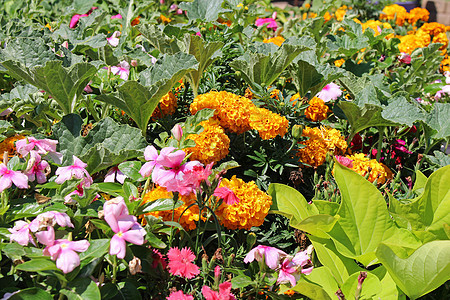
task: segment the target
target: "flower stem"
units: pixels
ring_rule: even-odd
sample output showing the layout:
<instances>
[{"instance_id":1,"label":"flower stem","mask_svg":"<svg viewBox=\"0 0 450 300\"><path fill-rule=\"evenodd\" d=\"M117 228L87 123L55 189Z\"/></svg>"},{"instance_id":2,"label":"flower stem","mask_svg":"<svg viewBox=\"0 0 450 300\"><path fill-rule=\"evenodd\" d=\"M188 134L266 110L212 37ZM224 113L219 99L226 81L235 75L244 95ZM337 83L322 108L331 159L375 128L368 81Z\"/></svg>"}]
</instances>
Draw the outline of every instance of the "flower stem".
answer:
<instances>
[{"instance_id":1,"label":"flower stem","mask_svg":"<svg viewBox=\"0 0 450 300\"><path fill-rule=\"evenodd\" d=\"M117 279L117 256L115 255L113 255L113 272L112 283L115 284Z\"/></svg>"}]
</instances>

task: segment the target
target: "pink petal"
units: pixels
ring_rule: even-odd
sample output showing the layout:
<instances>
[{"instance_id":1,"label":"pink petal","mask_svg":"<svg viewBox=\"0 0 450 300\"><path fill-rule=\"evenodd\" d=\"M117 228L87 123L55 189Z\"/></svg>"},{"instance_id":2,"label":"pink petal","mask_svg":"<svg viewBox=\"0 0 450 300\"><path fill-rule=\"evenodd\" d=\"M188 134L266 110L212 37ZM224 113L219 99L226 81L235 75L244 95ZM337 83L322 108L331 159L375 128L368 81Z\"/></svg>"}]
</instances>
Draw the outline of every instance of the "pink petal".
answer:
<instances>
[{"instance_id":1,"label":"pink petal","mask_svg":"<svg viewBox=\"0 0 450 300\"><path fill-rule=\"evenodd\" d=\"M124 239L119 237L116 233L111 240L110 245L110 249L109 254L112 255L117 255L117 258L122 259L125 257L126 253L126 243Z\"/></svg>"},{"instance_id":2,"label":"pink petal","mask_svg":"<svg viewBox=\"0 0 450 300\"><path fill-rule=\"evenodd\" d=\"M156 160L158 157L159 156L157 150L154 146L147 146L144 151L144 156L147 161L149 161Z\"/></svg>"},{"instance_id":3,"label":"pink petal","mask_svg":"<svg viewBox=\"0 0 450 300\"><path fill-rule=\"evenodd\" d=\"M24 189L28 188L28 177L24 174L18 171L10 171L13 172L13 173L11 177L13 183L19 188Z\"/></svg>"},{"instance_id":4,"label":"pink petal","mask_svg":"<svg viewBox=\"0 0 450 300\"><path fill-rule=\"evenodd\" d=\"M12 182L11 179L5 176L2 176L0 179L0 192L4 191L6 189L11 187L12 186Z\"/></svg>"},{"instance_id":5,"label":"pink petal","mask_svg":"<svg viewBox=\"0 0 450 300\"><path fill-rule=\"evenodd\" d=\"M137 221L136 217L135 216L127 215L122 215L117 218L118 225L119 229L120 232L124 233L128 231Z\"/></svg>"},{"instance_id":6,"label":"pink petal","mask_svg":"<svg viewBox=\"0 0 450 300\"><path fill-rule=\"evenodd\" d=\"M80 265L80 259L78 255L75 251L71 250L62 250L59 256L56 261L56 266L66 274L72 271L78 266Z\"/></svg>"},{"instance_id":7,"label":"pink petal","mask_svg":"<svg viewBox=\"0 0 450 300\"><path fill-rule=\"evenodd\" d=\"M55 233L53 227L49 226L46 231L44 231L36 232L35 235L39 243L40 243L47 246L51 246L54 244L55 240Z\"/></svg>"},{"instance_id":8,"label":"pink petal","mask_svg":"<svg viewBox=\"0 0 450 300\"><path fill-rule=\"evenodd\" d=\"M205 298L207 300L219 300L219 294L215 291L213 291L210 287L206 286L203 286L202 289L202 294Z\"/></svg>"},{"instance_id":9,"label":"pink petal","mask_svg":"<svg viewBox=\"0 0 450 300\"><path fill-rule=\"evenodd\" d=\"M70 249L71 249L78 252L84 252L89 248L90 244L87 240L82 240L78 241L75 241L70 243Z\"/></svg>"},{"instance_id":10,"label":"pink petal","mask_svg":"<svg viewBox=\"0 0 450 300\"><path fill-rule=\"evenodd\" d=\"M123 239L133 244L138 245L142 245L144 242L144 237L141 230L137 229L133 230L128 230L127 232L123 233Z\"/></svg>"}]
</instances>

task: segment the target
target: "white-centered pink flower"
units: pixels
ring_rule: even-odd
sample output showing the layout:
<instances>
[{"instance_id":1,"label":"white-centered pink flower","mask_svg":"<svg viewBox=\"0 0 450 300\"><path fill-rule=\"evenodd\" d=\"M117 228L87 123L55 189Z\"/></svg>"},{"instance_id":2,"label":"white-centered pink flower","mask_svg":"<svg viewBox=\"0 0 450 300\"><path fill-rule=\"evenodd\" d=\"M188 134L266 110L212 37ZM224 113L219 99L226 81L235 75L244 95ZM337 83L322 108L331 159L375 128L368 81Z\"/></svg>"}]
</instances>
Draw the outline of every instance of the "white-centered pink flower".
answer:
<instances>
[{"instance_id":1,"label":"white-centered pink flower","mask_svg":"<svg viewBox=\"0 0 450 300\"><path fill-rule=\"evenodd\" d=\"M34 243L30 230L30 223L20 220L15 222L15 226L12 228L7 230L11 233L10 237L10 240L18 243L23 246L27 246L30 241L33 245Z\"/></svg>"},{"instance_id":2,"label":"white-centered pink flower","mask_svg":"<svg viewBox=\"0 0 450 300\"><path fill-rule=\"evenodd\" d=\"M105 202L103 206L104 216L105 221L108 223L114 232L117 232L119 229L117 222L117 219L122 215L128 215L129 213L128 209L122 197L117 197Z\"/></svg>"},{"instance_id":3,"label":"white-centered pink flower","mask_svg":"<svg viewBox=\"0 0 450 300\"><path fill-rule=\"evenodd\" d=\"M110 244L110 255L117 255L117 258L122 259L126 256L126 241L136 245L142 245L144 242L144 237L146 234L145 230L141 226L137 221L137 219L135 216L127 215L123 215L116 219L117 227L117 231L112 230L116 233L112 238Z\"/></svg>"},{"instance_id":4,"label":"white-centered pink flower","mask_svg":"<svg viewBox=\"0 0 450 300\"><path fill-rule=\"evenodd\" d=\"M115 31L112 35L111 37L107 38L107 41L111 46L116 47L118 46L120 38L119 40L119 38L121 34L119 31Z\"/></svg>"},{"instance_id":5,"label":"white-centered pink flower","mask_svg":"<svg viewBox=\"0 0 450 300\"><path fill-rule=\"evenodd\" d=\"M69 166L64 167L60 167L56 170L55 174L59 176L55 180L56 183L61 184L68 180L74 179L84 179L83 182L84 186L89 187L93 182L92 178L87 170L86 171L87 164L81 161L80 159L73 155L73 164Z\"/></svg>"},{"instance_id":6,"label":"white-centered pink flower","mask_svg":"<svg viewBox=\"0 0 450 300\"><path fill-rule=\"evenodd\" d=\"M69 216L65 213L60 212L56 211L49 211L40 214L31 222L30 229L31 231L35 232L45 227L52 227L56 225L57 224L61 227L69 227L74 228L74 226Z\"/></svg>"},{"instance_id":7,"label":"white-centered pink flower","mask_svg":"<svg viewBox=\"0 0 450 300\"><path fill-rule=\"evenodd\" d=\"M278 27L277 22L272 18L259 18L255 21L255 25L258 27L265 26L263 25L268 24L267 27L268 28L270 28L276 31Z\"/></svg>"},{"instance_id":8,"label":"white-centered pink flower","mask_svg":"<svg viewBox=\"0 0 450 300\"><path fill-rule=\"evenodd\" d=\"M84 252L89 248L90 244L87 240L75 241L71 241L63 239L55 241L53 245L47 247L43 250L44 255L50 256L52 260L56 261L56 266L66 274L74 270L78 266L80 265L80 260L79 255L75 252Z\"/></svg>"},{"instance_id":9,"label":"white-centered pink flower","mask_svg":"<svg viewBox=\"0 0 450 300\"><path fill-rule=\"evenodd\" d=\"M255 260L260 262L264 260L266 265L271 269L276 270L279 265L281 259L287 256L285 252L279 249L270 246L258 245L258 246L249 251L249 252L244 259L244 263L249 263Z\"/></svg>"},{"instance_id":10,"label":"white-centered pink flower","mask_svg":"<svg viewBox=\"0 0 450 300\"><path fill-rule=\"evenodd\" d=\"M56 163L60 164L62 161L62 154L56 151L56 146L59 142L57 140L47 139L37 139L33 137L28 137L21 140L16 141L16 151L24 157L29 153L34 150L40 155L47 155Z\"/></svg>"},{"instance_id":11,"label":"white-centered pink flower","mask_svg":"<svg viewBox=\"0 0 450 300\"><path fill-rule=\"evenodd\" d=\"M112 66L111 68L111 72L115 75L120 75L120 78L124 80L128 80L130 67L129 63L125 61L123 61L117 66Z\"/></svg>"},{"instance_id":12,"label":"white-centered pink flower","mask_svg":"<svg viewBox=\"0 0 450 300\"><path fill-rule=\"evenodd\" d=\"M22 172L18 171L9 170L5 164L4 163L0 163L0 192L4 191L6 189L11 187L14 182L15 186L19 188L24 189L28 188L28 177L24 174Z\"/></svg>"},{"instance_id":13,"label":"white-centered pink flower","mask_svg":"<svg viewBox=\"0 0 450 300\"><path fill-rule=\"evenodd\" d=\"M337 84L333 83L330 83L328 84L315 96L321 99L325 102L328 102L332 100L335 100L342 95L342 92L340 88Z\"/></svg>"}]
</instances>

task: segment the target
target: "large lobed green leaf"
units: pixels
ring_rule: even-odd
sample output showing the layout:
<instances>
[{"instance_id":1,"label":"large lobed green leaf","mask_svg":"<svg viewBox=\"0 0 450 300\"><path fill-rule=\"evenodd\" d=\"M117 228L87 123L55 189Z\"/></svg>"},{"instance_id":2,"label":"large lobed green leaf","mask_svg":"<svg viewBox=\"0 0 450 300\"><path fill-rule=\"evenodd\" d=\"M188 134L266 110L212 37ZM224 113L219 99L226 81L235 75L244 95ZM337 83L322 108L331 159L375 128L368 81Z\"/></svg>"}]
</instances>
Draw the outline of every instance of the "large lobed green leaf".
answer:
<instances>
[{"instance_id":1,"label":"large lobed green leaf","mask_svg":"<svg viewBox=\"0 0 450 300\"><path fill-rule=\"evenodd\" d=\"M157 106L160 100L173 86L180 79L188 72L194 70L198 67L198 63L192 55L179 52L173 55L164 55L162 59L158 60L156 64L150 68L143 71L140 75L140 83L135 81L128 81L118 88L118 93L97 96L96 99L114 105L129 115L136 123L143 133L146 133L147 125L153 112Z\"/></svg>"},{"instance_id":2,"label":"large lobed green leaf","mask_svg":"<svg viewBox=\"0 0 450 300\"><path fill-rule=\"evenodd\" d=\"M182 2L179 6L181 9L186 11L189 20L199 20L203 22L207 22L216 21L220 13L224 12L228 12L232 10L222 8L222 3L223 5L224 0L195 0L192 2Z\"/></svg>"},{"instance_id":3,"label":"large lobed green leaf","mask_svg":"<svg viewBox=\"0 0 450 300\"><path fill-rule=\"evenodd\" d=\"M138 129L125 125L119 125L109 117L101 121L84 137L80 135L82 121L80 116L72 114L66 116L58 123L53 126L53 130L54 138L58 139L59 143L59 150L63 155L63 165L69 165L72 161L72 155L76 156L89 165L85 168L92 174L104 169L122 162L142 155L143 151L147 144L141 133Z\"/></svg>"},{"instance_id":4,"label":"large lobed green leaf","mask_svg":"<svg viewBox=\"0 0 450 300\"><path fill-rule=\"evenodd\" d=\"M376 255L386 268L394 281L407 296L412 299L416 299L432 291L450 279L450 241L433 241L424 245L419 248L409 257L404 259L397 256L395 252L388 246L381 243L377 250Z\"/></svg>"}]
</instances>

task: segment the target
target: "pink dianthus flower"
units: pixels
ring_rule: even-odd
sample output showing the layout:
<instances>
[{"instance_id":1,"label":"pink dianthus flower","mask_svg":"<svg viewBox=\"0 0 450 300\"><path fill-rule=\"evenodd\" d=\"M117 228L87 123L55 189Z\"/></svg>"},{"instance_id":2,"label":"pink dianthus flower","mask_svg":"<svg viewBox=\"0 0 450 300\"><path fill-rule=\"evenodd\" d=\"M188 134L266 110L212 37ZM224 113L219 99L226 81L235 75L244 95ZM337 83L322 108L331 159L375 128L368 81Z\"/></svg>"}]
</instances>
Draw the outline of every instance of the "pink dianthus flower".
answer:
<instances>
[{"instance_id":1,"label":"pink dianthus flower","mask_svg":"<svg viewBox=\"0 0 450 300\"><path fill-rule=\"evenodd\" d=\"M194 254L190 249L186 247L181 250L175 247L170 249L167 254L169 261L168 268L169 266L169 273L189 279L193 278L200 273L199 267L191 262L196 258Z\"/></svg>"}]
</instances>

